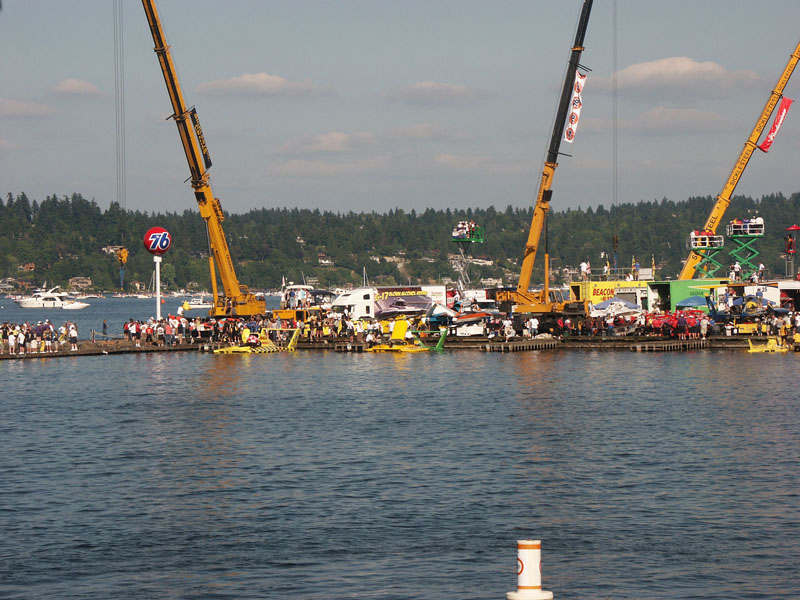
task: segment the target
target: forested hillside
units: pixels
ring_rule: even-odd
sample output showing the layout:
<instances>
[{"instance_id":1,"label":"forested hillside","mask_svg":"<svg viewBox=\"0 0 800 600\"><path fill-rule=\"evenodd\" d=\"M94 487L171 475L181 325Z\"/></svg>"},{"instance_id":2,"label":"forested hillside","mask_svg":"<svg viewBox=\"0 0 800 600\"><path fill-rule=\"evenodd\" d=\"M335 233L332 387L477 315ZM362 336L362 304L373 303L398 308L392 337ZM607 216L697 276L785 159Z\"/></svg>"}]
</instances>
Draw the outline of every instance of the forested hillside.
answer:
<instances>
[{"instance_id":1,"label":"forested hillside","mask_svg":"<svg viewBox=\"0 0 800 600\"><path fill-rule=\"evenodd\" d=\"M506 284L515 284L533 209L488 209L406 212L400 209L386 213L336 213L294 209L256 209L243 214L227 214L223 224L241 283L257 288L275 288L283 277L298 282L304 277L318 277L321 286L333 286L360 282L364 267L371 281L382 284L432 282L447 276L455 278L446 256L458 251L449 234L458 220L471 219L485 228L486 243L473 246L473 256L494 261L493 266L471 266L472 277L503 277ZM164 259L163 278L170 286L183 287L192 282L203 288L210 288L204 223L196 210L159 214L123 210L114 202L106 209L76 193L69 196L29 199L23 192L15 196L9 193L5 201L0 198L0 276L26 280L33 284L63 285L73 276L90 276L97 289L111 290L118 286L119 268L114 256L102 253L103 246L124 245L131 251L124 279L150 282L153 258L144 250L141 239L145 231L156 224L164 227L172 234L173 246ZM552 212L548 221L550 255L553 267L575 266L588 258L596 268L602 265L601 252L612 253L612 236L619 235L619 266L629 266L633 255L648 267L653 256L659 267L658 277L675 277L688 253L684 244L689 231L703 226L714 200L711 196L675 202L671 200ZM767 236L756 244L769 274L783 274L785 264L781 256L786 227L800 222L800 192L788 198L778 193L758 198L734 197L725 219L760 215L765 219ZM538 258L533 282L542 281L541 262ZM26 262L36 265L33 271L19 270ZM406 260L402 265L385 258L398 256ZM333 266L321 266L319 258L333 262Z\"/></svg>"}]
</instances>

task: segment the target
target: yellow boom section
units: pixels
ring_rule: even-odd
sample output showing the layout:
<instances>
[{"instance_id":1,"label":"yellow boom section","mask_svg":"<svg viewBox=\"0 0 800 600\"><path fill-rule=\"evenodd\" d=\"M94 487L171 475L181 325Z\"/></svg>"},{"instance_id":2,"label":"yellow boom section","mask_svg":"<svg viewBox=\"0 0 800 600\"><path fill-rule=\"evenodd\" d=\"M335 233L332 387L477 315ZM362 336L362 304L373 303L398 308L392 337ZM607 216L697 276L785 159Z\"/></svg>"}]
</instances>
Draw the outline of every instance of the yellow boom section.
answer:
<instances>
[{"instance_id":1,"label":"yellow boom section","mask_svg":"<svg viewBox=\"0 0 800 600\"><path fill-rule=\"evenodd\" d=\"M232 315L249 316L266 312L265 302L256 298L247 287L239 283L221 223L224 218L219 199L214 197L207 170L211 163L202 131L195 110L187 108L180 85L169 47L166 43L164 32L154 0L142 0L154 42L154 50L157 54L173 109L172 117L176 123L191 174L191 185L194 190L200 213L206 224L210 256L210 270L214 299L214 305L209 314L216 316ZM224 296L218 295L214 263L224 289Z\"/></svg>"},{"instance_id":2,"label":"yellow boom section","mask_svg":"<svg viewBox=\"0 0 800 600\"><path fill-rule=\"evenodd\" d=\"M756 147L757 143L793 72L800 58L800 41L796 47L768 100L752 132L746 142L707 220L703 230L715 233L730 203L731 197ZM698 252L692 250L679 275L680 280L693 279L697 266L703 258Z\"/></svg>"}]
</instances>

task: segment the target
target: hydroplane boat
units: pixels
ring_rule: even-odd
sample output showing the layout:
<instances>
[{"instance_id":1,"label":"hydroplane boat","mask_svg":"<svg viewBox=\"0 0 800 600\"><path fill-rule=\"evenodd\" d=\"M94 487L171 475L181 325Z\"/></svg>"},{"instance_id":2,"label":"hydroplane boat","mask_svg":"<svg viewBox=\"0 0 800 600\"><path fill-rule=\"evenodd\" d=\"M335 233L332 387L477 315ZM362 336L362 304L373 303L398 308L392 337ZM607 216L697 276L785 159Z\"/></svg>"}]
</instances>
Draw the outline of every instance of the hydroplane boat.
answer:
<instances>
[{"instance_id":1,"label":"hydroplane boat","mask_svg":"<svg viewBox=\"0 0 800 600\"><path fill-rule=\"evenodd\" d=\"M748 339L749 348L748 353L782 353L790 351L790 345L782 343L780 338L773 336L765 338L764 344L760 341L755 344L753 339L749 338Z\"/></svg>"},{"instance_id":2,"label":"hydroplane boat","mask_svg":"<svg viewBox=\"0 0 800 600\"><path fill-rule=\"evenodd\" d=\"M387 343L376 345L363 349L368 352L397 352L410 353L434 351L439 351L443 350L446 334L446 328L440 329L440 336L436 346L425 346L419 338L411 337L409 340L406 336L408 332L409 322L403 319L395 321L391 336Z\"/></svg>"},{"instance_id":3,"label":"hydroplane boat","mask_svg":"<svg viewBox=\"0 0 800 600\"><path fill-rule=\"evenodd\" d=\"M257 354L290 351L294 351L300 335L300 328L288 329L281 329L276 331L293 331L293 334L287 346L283 347L277 345L269 338L268 329L261 329L258 333L252 332L247 328L242 329L242 344L220 348L214 350L213 354Z\"/></svg>"}]
</instances>

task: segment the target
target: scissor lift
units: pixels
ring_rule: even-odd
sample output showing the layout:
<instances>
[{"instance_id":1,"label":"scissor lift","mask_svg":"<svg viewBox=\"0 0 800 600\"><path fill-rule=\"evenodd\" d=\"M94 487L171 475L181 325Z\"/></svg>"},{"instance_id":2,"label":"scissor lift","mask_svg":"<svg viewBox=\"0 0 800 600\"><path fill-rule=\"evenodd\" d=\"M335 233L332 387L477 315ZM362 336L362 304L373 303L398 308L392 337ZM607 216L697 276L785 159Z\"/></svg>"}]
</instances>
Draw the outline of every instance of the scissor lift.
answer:
<instances>
[{"instance_id":1,"label":"scissor lift","mask_svg":"<svg viewBox=\"0 0 800 600\"><path fill-rule=\"evenodd\" d=\"M724 237L713 232L696 230L690 233L687 243L687 248L695 252L702 258L696 267L696 271L700 274L702 278L715 278L717 271L723 268L723 264L716 258L724 248Z\"/></svg>"},{"instance_id":2,"label":"scissor lift","mask_svg":"<svg viewBox=\"0 0 800 600\"><path fill-rule=\"evenodd\" d=\"M755 241L764 237L764 225L763 218L759 218L745 220L735 219L727 225L726 230L728 237L736 246L730 253L731 258L737 260L741 266L742 280L745 281L749 279L753 273L758 271L758 266L753 262L760 253L752 246Z\"/></svg>"},{"instance_id":3,"label":"scissor lift","mask_svg":"<svg viewBox=\"0 0 800 600\"><path fill-rule=\"evenodd\" d=\"M452 235L452 241L458 245L460 253L460 259L457 264L456 267L460 275L460 287L464 288L471 283L468 272L467 266L469 262L467 258L468 251L473 243L484 243L484 228L476 225L471 221L461 221L453 228Z\"/></svg>"}]
</instances>

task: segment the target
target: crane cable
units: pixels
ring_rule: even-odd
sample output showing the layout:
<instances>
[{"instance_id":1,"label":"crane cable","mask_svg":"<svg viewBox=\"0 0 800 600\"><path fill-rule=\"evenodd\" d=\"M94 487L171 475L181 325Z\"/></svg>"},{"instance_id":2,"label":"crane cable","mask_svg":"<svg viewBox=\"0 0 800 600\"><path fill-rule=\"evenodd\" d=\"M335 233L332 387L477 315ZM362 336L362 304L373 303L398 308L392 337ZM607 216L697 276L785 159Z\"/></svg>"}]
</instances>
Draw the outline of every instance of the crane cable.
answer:
<instances>
[{"instance_id":1,"label":"crane cable","mask_svg":"<svg viewBox=\"0 0 800 600\"><path fill-rule=\"evenodd\" d=\"M615 277L617 274L618 265L617 254L619 238L616 228L616 220L615 215L618 198L618 176L617 172L618 164L618 113L617 72L618 68L617 63L617 0L614 0L612 8L612 160L613 164L612 169L612 222L614 231L612 235L613 265Z\"/></svg>"},{"instance_id":2,"label":"crane cable","mask_svg":"<svg viewBox=\"0 0 800 600\"><path fill-rule=\"evenodd\" d=\"M122 0L113 0L114 37L115 102L116 152L116 201L125 212L126 206L126 154L125 131L126 126L125 109L124 43L123 24L123 5Z\"/></svg>"}]
</instances>

